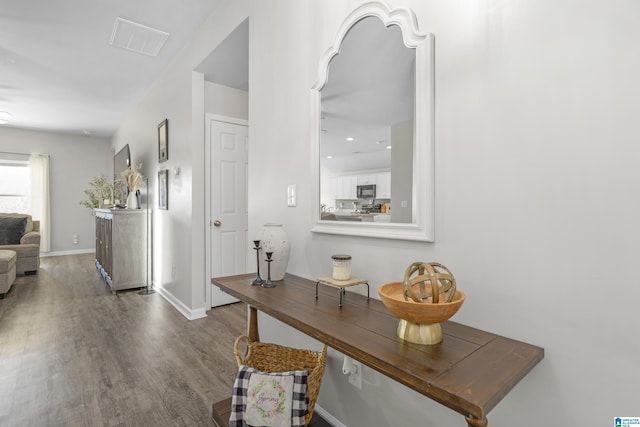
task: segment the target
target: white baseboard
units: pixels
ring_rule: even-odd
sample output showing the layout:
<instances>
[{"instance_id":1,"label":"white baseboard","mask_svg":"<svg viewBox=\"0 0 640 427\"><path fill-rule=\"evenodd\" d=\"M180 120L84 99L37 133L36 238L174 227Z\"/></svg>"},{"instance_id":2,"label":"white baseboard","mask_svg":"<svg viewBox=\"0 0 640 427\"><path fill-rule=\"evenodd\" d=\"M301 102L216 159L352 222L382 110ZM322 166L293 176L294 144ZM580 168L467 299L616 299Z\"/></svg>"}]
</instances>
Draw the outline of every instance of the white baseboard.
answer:
<instances>
[{"instance_id":1,"label":"white baseboard","mask_svg":"<svg viewBox=\"0 0 640 427\"><path fill-rule=\"evenodd\" d=\"M314 408L314 412L316 412L326 421L334 427L346 427L346 425L345 425L335 418L335 417L325 410L320 406L316 404Z\"/></svg>"},{"instance_id":2,"label":"white baseboard","mask_svg":"<svg viewBox=\"0 0 640 427\"><path fill-rule=\"evenodd\" d=\"M194 320L207 317L206 308L192 309L189 308L166 289L159 287L154 283L152 288L158 293L183 315L189 320ZM40 253L40 257L49 257L69 255L84 254L95 253L95 249L85 249L83 250L59 251Z\"/></svg>"},{"instance_id":3,"label":"white baseboard","mask_svg":"<svg viewBox=\"0 0 640 427\"><path fill-rule=\"evenodd\" d=\"M84 254L95 253L95 249L82 249L78 250L60 251L46 252L42 252L40 253L40 257L45 257L60 256L69 255Z\"/></svg>"},{"instance_id":4,"label":"white baseboard","mask_svg":"<svg viewBox=\"0 0 640 427\"><path fill-rule=\"evenodd\" d=\"M165 289L154 284L153 289L157 292L175 308L179 312L189 320L194 320L206 317L207 316L205 308L195 309L193 310L188 307L178 299L171 293Z\"/></svg>"}]
</instances>

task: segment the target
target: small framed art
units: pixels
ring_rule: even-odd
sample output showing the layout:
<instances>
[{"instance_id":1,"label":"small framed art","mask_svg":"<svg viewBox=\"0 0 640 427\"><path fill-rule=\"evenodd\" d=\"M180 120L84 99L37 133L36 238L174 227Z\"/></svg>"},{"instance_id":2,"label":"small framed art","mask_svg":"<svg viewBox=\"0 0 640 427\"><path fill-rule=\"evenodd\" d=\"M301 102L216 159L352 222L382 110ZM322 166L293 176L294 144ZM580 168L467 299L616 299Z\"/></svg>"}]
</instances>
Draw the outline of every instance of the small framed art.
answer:
<instances>
[{"instance_id":1,"label":"small framed art","mask_svg":"<svg viewBox=\"0 0 640 427\"><path fill-rule=\"evenodd\" d=\"M168 143L169 145L168 136L168 119L164 119L158 126L158 147L159 163L163 162L168 160Z\"/></svg>"},{"instance_id":2,"label":"small framed art","mask_svg":"<svg viewBox=\"0 0 640 427\"><path fill-rule=\"evenodd\" d=\"M162 210L168 210L168 170L165 169L158 172L158 208Z\"/></svg>"}]
</instances>

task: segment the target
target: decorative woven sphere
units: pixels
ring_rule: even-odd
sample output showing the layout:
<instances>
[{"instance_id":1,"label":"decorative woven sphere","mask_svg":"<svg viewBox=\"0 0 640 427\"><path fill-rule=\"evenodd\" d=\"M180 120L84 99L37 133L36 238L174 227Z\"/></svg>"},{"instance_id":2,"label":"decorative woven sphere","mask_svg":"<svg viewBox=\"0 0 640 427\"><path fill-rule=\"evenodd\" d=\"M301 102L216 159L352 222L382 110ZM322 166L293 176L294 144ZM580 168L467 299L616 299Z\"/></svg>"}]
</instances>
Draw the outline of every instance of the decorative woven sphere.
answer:
<instances>
[{"instance_id":1,"label":"decorative woven sphere","mask_svg":"<svg viewBox=\"0 0 640 427\"><path fill-rule=\"evenodd\" d=\"M432 263L414 262L406 269L403 282L403 295L405 300L409 300L409 298L418 303L434 303L451 302L456 292L456 283L453 274L444 266L438 263ZM416 294L416 285L419 292ZM418 276L412 277L416 272Z\"/></svg>"}]
</instances>

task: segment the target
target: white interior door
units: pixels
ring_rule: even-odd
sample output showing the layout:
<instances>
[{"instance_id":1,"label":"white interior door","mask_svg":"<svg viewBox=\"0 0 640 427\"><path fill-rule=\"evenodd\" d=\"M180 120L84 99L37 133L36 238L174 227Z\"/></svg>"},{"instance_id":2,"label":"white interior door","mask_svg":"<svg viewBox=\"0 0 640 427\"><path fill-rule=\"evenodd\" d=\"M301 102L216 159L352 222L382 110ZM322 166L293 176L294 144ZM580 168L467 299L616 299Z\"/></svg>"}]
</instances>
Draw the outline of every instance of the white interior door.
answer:
<instances>
[{"instance_id":1,"label":"white interior door","mask_svg":"<svg viewBox=\"0 0 640 427\"><path fill-rule=\"evenodd\" d=\"M216 277L247 273L248 231L247 185L248 143L248 127L244 125L208 119L211 162L210 184L211 240L210 245L212 277ZM211 294L211 304L214 307L238 301L212 285Z\"/></svg>"}]
</instances>

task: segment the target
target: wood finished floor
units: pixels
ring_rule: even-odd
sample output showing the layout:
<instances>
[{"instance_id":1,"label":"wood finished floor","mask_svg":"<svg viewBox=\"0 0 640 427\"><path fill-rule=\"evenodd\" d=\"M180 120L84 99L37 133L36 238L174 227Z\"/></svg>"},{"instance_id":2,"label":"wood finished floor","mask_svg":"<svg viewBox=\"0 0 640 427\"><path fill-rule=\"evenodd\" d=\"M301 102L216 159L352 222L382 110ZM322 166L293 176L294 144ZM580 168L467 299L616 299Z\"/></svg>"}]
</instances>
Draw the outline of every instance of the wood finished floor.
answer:
<instances>
[{"instance_id":1,"label":"wood finished floor","mask_svg":"<svg viewBox=\"0 0 640 427\"><path fill-rule=\"evenodd\" d=\"M229 397L237 368L232 350L234 338L246 331L246 306L238 304L217 308L205 319L188 321L158 294L140 295L135 290L112 295L94 268L93 254L42 258L39 273L34 276L18 276L12 290L0 303L0 426L214 426L211 416L211 403Z\"/></svg>"}]
</instances>

